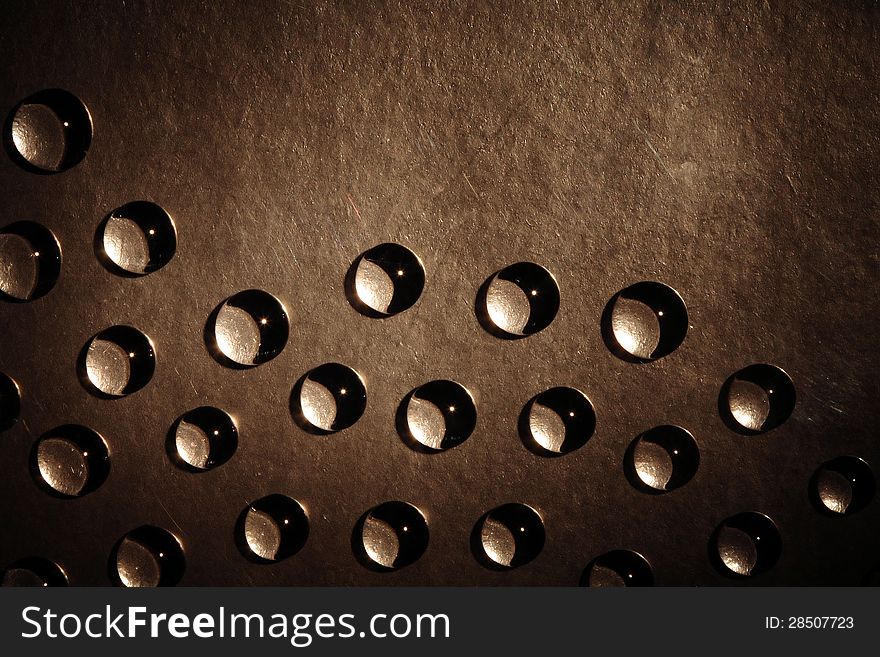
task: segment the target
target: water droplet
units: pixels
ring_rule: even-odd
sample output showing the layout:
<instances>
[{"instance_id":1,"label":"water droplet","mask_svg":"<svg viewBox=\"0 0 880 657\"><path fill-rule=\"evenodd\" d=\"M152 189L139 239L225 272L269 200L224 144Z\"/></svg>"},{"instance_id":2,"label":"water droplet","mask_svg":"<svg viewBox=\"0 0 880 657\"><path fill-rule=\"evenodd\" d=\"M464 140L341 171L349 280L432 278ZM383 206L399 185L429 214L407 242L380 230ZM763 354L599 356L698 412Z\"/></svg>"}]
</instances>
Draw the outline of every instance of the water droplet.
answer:
<instances>
[{"instance_id":1,"label":"water droplet","mask_svg":"<svg viewBox=\"0 0 880 657\"><path fill-rule=\"evenodd\" d=\"M35 444L31 456L32 471L38 483L46 490L62 497L79 497L95 490L106 480L110 470L110 459L107 446L103 438L97 433L86 427L78 425L64 425L51 430L39 438Z\"/></svg>"},{"instance_id":2,"label":"water droplet","mask_svg":"<svg viewBox=\"0 0 880 657\"><path fill-rule=\"evenodd\" d=\"M28 221L21 221L6 226L0 232L0 300L11 302L23 302L35 300L47 294L57 282L61 268L61 252L59 244L53 233L40 224Z\"/></svg>"},{"instance_id":3,"label":"water droplet","mask_svg":"<svg viewBox=\"0 0 880 657\"><path fill-rule=\"evenodd\" d=\"M213 357L220 363L230 367L254 367L274 359L286 346L289 335L289 321L287 312L279 300L262 290L248 290L238 293L224 301L210 316L206 329L206 342Z\"/></svg>"},{"instance_id":4,"label":"water droplet","mask_svg":"<svg viewBox=\"0 0 880 657\"><path fill-rule=\"evenodd\" d=\"M541 551L545 542L545 531L543 521L537 511L531 507L520 503L508 503L489 511L478 520L471 535L472 550L480 563L491 569L504 570L519 567L535 559Z\"/></svg>"},{"instance_id":5,"label":"water droplet","mask_svg":"<svg viewBox=\"0 0 880 657\"><path fill-rule=\"evenodd\" d=\"M782 542L778 529L771 519L765 515L755 512L743 512L726 519L715 530L710 541L710 552L715 566L720 572L729 576L748 577L767 571L777 562L781 554Z\"/></svg>"},{"instance_id":6,"label":"water droplet","mask_svg":"<svg viewBox=\"0 0 880 657\"><path fill-rule=\"evenodd\" d=\"M276 562L287 558L299 552L306 543L309 533L309 522L305 510L298 501L281 494L272 494L252 502L242 513L237 524L237 541L242 552L249 558L260 563Z\"/></svg>"},{"instance_id":7,"label":"water droplet","mask_svg":"<svg viewBox=\"0 0 880 657\"><path fill-rule=\"evenodd\" d=\"M345 284L347 296L352 306L365 315L376 318L388 317L403 312L415 304L423 291L425 280L425 271L420 259L410 250L398 244L386 243L372 248L360 255L354 262L348 272Z\"/></svg>"},{"instance_id":8,"label":"water droplet","mask_svg":"<svg viewBox=\"0 0 880 657\"><path fill-rule=\"evenodd\" d=\"M133 327L120 325L109 328L96 335L88 342L81 355L79 365L80 377L87 389L100 396L111 398L129 395L143 388L151 379L155 370L156 357L152 343L148 337Z\"/></svg>"},{"instance_id":9,"label":"water droplet","mask_svg":"<svg viewBox=\"0 0 880 657\"><path fill-rule=\"evenodd\" d=\"M876 489L876 481L872 469L864 460L851 456L842 456L823 463L813 475L810 485L811 498L818 509L829 515L836 516L851 515L863 509L874 500Z\"/></svg>"},{"instance_id":10,"label":"water droplet","mask_svg":"<svg viewBox=\"0 0 880 657\"><path fill-rule=\"evenodd\" d=\"M796 400L795 388L791 379L783 370L773 365L763 363L751 365L740 370L727 379L721 390L719 397L719 413L729 428L744 435L752 435L772 430L785 422L793 411Z\"/></svg>"},{"instance_id":11,"label":"water droplet","mask_svg":"<svg viewBox=\"0 0 880 657\"><path fill-rule=\"evenodd\" d=\"M171 532L158 527L145 525L131 531L121 538L112 551L110 559L111 577L117 585L128 587L143 587L174 586L181 580L185 569L185 558L181 543Z\"/></svg>"},{"instance_id":12,"label":"water droplet","mask_svg":"<svg viewBox=\"0 0 880 657\"><path fill-rule=\"evenodd\" d=\"M586 568L581 579L581 586L592 587L640 587L653 586L654 580L652 569L649 563L642 555L630 550L613 550L602 555L593 560Z\"/></svg>"},{"instance_id":13,"label":"water droplet","mask_svg":"<svg viewBox=\"0 0 880 657\"><path fill-rule=\"evenodd\" d=\"M368 568L379 571L395 570L410 565L419 559L427 548L429 540L429 531L426 519L419 509L408 503L397 501L389 501L372 508L358 520L353 533L352 542L355 554L360 562Z\"/></svg>"},{"instance_id":14,"label":"water droplet","mask_svg":"<svg viewBox=\"0 0 880 657\"><path fill-rule=\"evenodd\" d=\"M665 493L680 487L689 482L697 472L700 460L699 449L692 435L683 428L670 425L663 425L651 429L638 436L631 442L625 457L625 468L628 480L638 489L648 493Z\"/></svg>"},{"instance_id":15,"label":"water droplet","mask_svg":"<svg viewBox=\"0 0 880 657\"><path fill-rule=\"evenodd\" d=\"M10 564L4 571L0 580L0 585L7 587L49 587L68 586L68 577L62 568L54 562L41 557L29 557Z\"/></svg>"},{"instance_id":16,"label":"water droplet","mask_svg":"<svg viewBox=\"0 0 880 657\"><path fill-rule=\"evenodd\" d=\"M77 97L66 91L58 89L50 89L35 93L19 103L12 111L7 119L4 134L7 150L14 161L27 170L36 173L57 173L73 167L83 159L90 145L92 136L92 120L86 107Z\"/></svg>"},{"instance_id":17,"label":"water droplet","mask_svg":"<svg viewBox=\"0 0 880 657\"><path fill-rule=\"evenodd\" d=\"M215 468L227 462L234 454L238 445L238 431L234 420L225 412L217 408L204 406L189 411L176 420L169 437L169 453L175 463L195 471L202 471Z\"/></svg>"},{"instance_id":18,"label":"water droplet","mask_svg":"<svg viewBox=\"0 0 880 657\"><path fill-rule=\"evenodd\" d=\"M109 270L122 275L140 276L156 271L168 264L176 252L177 240L175 226L169 214L158 205L145 201L134 201L126 204L110 213L99 226L96 238L96 250L100 260Z\"/></svg>"},{"instance_id":19,"label":"water droplet","mask_svg":"<svg viewBox=\"0 0 880 657\"><path fill-rule=\"evenodd\" d=\"M527 403L519 418L519 433L525 445L531 450L541 455L562 455L583 447L594 433L596 425L596 416L591 402L580 390L568 387L554 387L538 394Z\"/></svg>"},{"instance_id":20,"label":"water droplet","mask_svg":"<svg viewBox=\"0 0 880 657\"><path fill-rule=\"evenodd\" d=\"M476 425L477 415L473 399L467 389L457 382L446 380L435 380L418 387L406 396L398 410L397 423L400 435L410 445L432 451L442 451L459 445L471 435Z\"/></svg>"},{"instance_id":21,"label":"water droplet","mask_svg":"<svg viewBox=\"0 0 880 657\"><path fill-rule=\"evenodd\" d=\"M4 431L12 427L19 420L21 401L20 390L17 384L12 378L1 372L0 373L0 431Z\"/></svg>"},{"instance_id":22,"label":"water droplet","mask_svg":"<svg viewBox=\"0 0 880 657\"><path fill-rule=\"evenodd\" d=\"M327 363L310 370L294 386L291 396L291 412L296 423L307 432L318 434L328 434L348 428L358 421L366 408L366 388L359 374L351 368L338 363Z\"/></svg>"},{"instance_id":23,"label":"water droplet","mask_svg":"<svg viewBox=\"0 0 880 657\"><path fill-rule=\"evenodd\" d=\"M613 296L606 306L601 321L603 339L610 350L617 356L627 361L641 363L656 360L670 354L683 343L688 329L688 315L684 301L676 291L667 285L657 282L643 281L627 287Z\"/></svg>"},{"instance_id":24,"label":"water droplet","mask_svg":"<svg viewBox=\"0 0 880 657\"><path fill-rule=\"evenodd\" d=\"M560 307L560 294L557 282L549 271L535 263L521 262L508 266L491 276L481 287L477 297L476 308L478 319L485 330L497 337L508 339L522 338L545 329L554 319Z\"/></svg>"}]
</instances>

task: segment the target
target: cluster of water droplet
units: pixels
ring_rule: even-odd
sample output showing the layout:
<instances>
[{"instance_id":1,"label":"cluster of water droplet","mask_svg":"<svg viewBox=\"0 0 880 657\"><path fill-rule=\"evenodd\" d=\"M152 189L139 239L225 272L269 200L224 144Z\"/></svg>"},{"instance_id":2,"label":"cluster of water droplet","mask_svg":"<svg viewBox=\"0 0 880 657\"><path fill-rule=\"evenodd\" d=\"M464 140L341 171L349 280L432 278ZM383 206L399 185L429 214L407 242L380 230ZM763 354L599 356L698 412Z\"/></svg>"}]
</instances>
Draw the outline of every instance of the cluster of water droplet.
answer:
<instances>
[{"instance_id":1,"label":"cluster of water droplet","mask_svg":"<svg viewBox=\"0 0 880 657\"><path fill-rule=\"evenodd\" d=\"M603 339L612 353L633 363L647 363L669 355L683 343L689 327L686 305L675 289L647 280L618 291L608 302L600 322ZM14 159L31 172L58 173L81 162L91 142L91 116L79 99L65 91L49 90L26 99L13 110L8 136ZM208 319L205 333L208 350L223 366L253 368L277 357L286 346L290 329L288 312L277 298L263 290L244 290L222 301ZM560 287L551 272L536 263L518 262L491 275L478 291L475 313L480 324L491 334L503 339L521 339L548 328L560 309ZM136 200L110 212L99 225L95 242L98 259L111 271L122 276L143 276L167 266L177 251L177 233L170 213L154 203ZM425 268L417 255L402 245L387 243L369 249L355 259L344 279L349 304L369 318L388 318L414 306L425 287ZM402 400L397 415L398 432L408 445L423 452L440 452L461 445L477 428L477 409L471 393L456 381L436 380L417 387ZM58 497L78 497L97 489L110 474L110 453L104 438L82 425L64 425L45 434L33 445L32 469L39 484ZM148 336L134 327L116 325L89 339L78 362L79 377L91 392L107 399L131 394L148 385L156 366L156 352ZM306 432L323 435L343 430L359 421L368 400L362 375L344 364L327 363L302 374L289 399L292 418ZM31 302L49 293L61 273L61 247L50 230L34 222L16 222L0 230L0 299L11 302ZM753 364L733 374L720 389L719 411L730 428L744 435L763 433L784 423L795 407L795 387L784 370L769 364ZM561 456L583 447L594 433L597 414L584 392L562 385L540 392L525 404L519 422L520 435L530 450L543 456ZM428 547L428 522L418 507L392 500L367 511L354 527L355 554L364 565L378 571L394 570L417 561ZM700 462L697 441L686 429L668 424L647 430L632 440L624 460L627 477L636 488L652 494L666 493L686 484L696 475ZM512 502L488 511L476 522L470 539L475 557L488 568L504 570L524 565L538 556L545 542L544 520L534 507ZM253 501L242 511L236 531L242 554L258 563L276 562L298 552L308 539L309 517L301 503L280 494ZM179 539L165 529L145 525L129 532L114 547L111 559L115 582L129 587L177 584L185 569L184 551ZM183 414L173 425L167 447L171 461L193 473L217 467L233 457L239 441L235 419L220 408L201 407ZM781 538L773 521L760 513L744 512L722 521L711 538L713 560L720 571L733 576L751 576L772 566L781 553ZM874 496L874 476L864 460L843 456L820 466L810 485L818 508L833 515L850 514L865 506ZM654 572L646 559L634 551L616 550L594 558L583 573L582 585L652 585ZM67 576L56 563L28 558L8 567L3 584L66 584ZM0 373L0 430L11 427L20 414L20 389L10 377Z\"/></svg>"}]
</instances>

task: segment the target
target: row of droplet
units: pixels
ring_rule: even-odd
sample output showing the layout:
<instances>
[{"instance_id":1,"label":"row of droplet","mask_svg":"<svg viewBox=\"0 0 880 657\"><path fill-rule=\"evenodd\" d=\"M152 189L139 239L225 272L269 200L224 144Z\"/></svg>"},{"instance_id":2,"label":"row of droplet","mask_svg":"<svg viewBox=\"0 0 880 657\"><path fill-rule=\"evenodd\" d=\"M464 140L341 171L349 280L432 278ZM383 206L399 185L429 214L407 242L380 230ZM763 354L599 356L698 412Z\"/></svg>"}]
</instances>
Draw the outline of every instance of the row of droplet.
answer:
<instances>
[{"instance_id":1,"label":"row of droplet","mask_svg":"<svg viewBox=\"0 0 880 657\"><path fill-rule=\"evenodd\" d=\"M35 442L31 456L31 467L37 481L46 491L64 497L81 497L99 488L110 474L110 453L105 439L94 431L81 425L63 425L47 432ZM638 489L651 494L665 493L681 487L693 478L699 465L699 449L691 433L678 426L662 425L638 435L629 445L624 460L624 469L631 483ZM176 420L168 434L166 446L170 459L180 467L193 472L205 471L221 466L231 458L238 446L238 427L230 415L215 407L199 407L184 414ZM865 507L874 498L875 482L872 470L864 460L844 455L827 462L818 469L811 485L820 508L838 514L851 514ZM550 451L541 441L547 436L543 420L530 422L528 430L534 448ZM9 406L9 387L15 383L0 373L0 399L5 407ZM409 418L405 434L422 438L420 425ZM436 441L431 447L425 441L418 443L426 449L438 449ZM552 389L569 393L581 395L573 389ZM443 384L458 385L447 381L437 381L427 385ZM534 402L529 417L534 417Z\"/></svg>"},{"instance_id":2,"label":"row of droplet","mask_svg":"<svg viewBox=\"0 0 880 657\"><path fill-rule=\"evenodd\" d=\"M354 525L352 540L355 556L362 565L377 572L393 571L415 563L426 552L429 542L429 528L425 516L416 506L400 501L389 501L370 509ZM306 544L309 533L308 513L298 501L284 495L273 494L252 502L240 514L234 530L237 545L245 557L257 563L275 563L296 555ZM522 503L508 503L488 511L475 523L470 539L471 551L479 563L492 570L506 571L528 564L540 555L546 540L544 521L538 511ZM110 558L111 579L118 585L129 587L173 586L180 581L185 571L185 556L181 541L171 532L155 526L142 526L126 534L113 547ZM774 522L763 513L743 512L730 517L720 523L710 537L710 561L719 572L730 577L747 577L767 571L775 565L782 553L782 539ZM653 568L645 557L633 550L613 550L592 560L582 573L581 586L651 586L654 582ZM3 573L2 584L6 586L64 586L68 584L67 574L58 564L43 558L30 557L11 564Z\"/></svg>"},{"instance_id":3,"label":"row of droplet","mask_svg":"<svg viewBox=\"0 0 880 657\"><path fill-rule=\"evenodd\" d=\"M662 283L647 281L629 286L610 299L602 318L602 334L611 352L627 360L641 362L653 361L674 351L684 340L688 327L687 309L679 294ZM504 339L522 338L547 328L556 316L561 303L558 282L546 268L528 261L509 265L488 278L477 293L476 314L481 325L490 333ZM142 276L160 269L172 260L177 248L176 230L171 216L161 207L148 201L134 201L115 209L99 225L95 243L98 258L110 271L125 276ZM352 306L369 317L382 318L398 314L414 306L425 286L425 269L419 257L400 244L386 243L374 247L358 256L345 276L345 293ZM18 221L0 229L0 252L5 266L0 271L0 299L17 302L33 301L47 294L55 285L61 273L61 246L50 230L34 221ZM220 324L230 332L221 336L221 352L233 365L252 366L272 359L283 349L289 329L285 308L272 297L246 291L230 298L218 311Z\"/></svg>"},{"instance_id":4,"label":"row of droplet","mask_svg":"<svg viewBox=\"0 0 880 657\"><path fill-rule=\"evenodd\" d=\"M437 379L418 387L405 396L396 412L395 424L401 438L412 448L430 453L448 450L461 444L471 436L477 426L477 409L471 393L458 382ZM307 372L294 385L290 399L290 413L299 427L312 434L331 434L348 428L358 421L367 407L366 385L357 371L340 363L326 363ZM584 393L572 387L554 387L539 393L525 404L518 420L518 432L525 446L541 456L565 455L584 446L595 432L596 416L593 405ZM79 362L80 377L89 390L102 397L127 395L145 386L155 370L155 351L149 338L132 327L117 326L100 333L87 343ZM773 429L789 415L794 403L794 387L785 373L772 366L758 364L737 372L723 384L718 402L730 425L744 433L756 433ZM692 479L699 465L699 448L691 433L680 427L665 425L640 434L629 447L625 461L633 482L660 492L680 487ZM169 450L178 462L199 469L209 469L225 463L236 451L238 434L235 422L225 411L204 406L186 414L177 420ZM21 406L20 388L12 378L0 372L0 423L7 428L17 421ZM59 429L49 433L54 440L64 439L65 431ZM75 446L79 440L75 435L66 441Z\"/></svg>"}]
</instances>

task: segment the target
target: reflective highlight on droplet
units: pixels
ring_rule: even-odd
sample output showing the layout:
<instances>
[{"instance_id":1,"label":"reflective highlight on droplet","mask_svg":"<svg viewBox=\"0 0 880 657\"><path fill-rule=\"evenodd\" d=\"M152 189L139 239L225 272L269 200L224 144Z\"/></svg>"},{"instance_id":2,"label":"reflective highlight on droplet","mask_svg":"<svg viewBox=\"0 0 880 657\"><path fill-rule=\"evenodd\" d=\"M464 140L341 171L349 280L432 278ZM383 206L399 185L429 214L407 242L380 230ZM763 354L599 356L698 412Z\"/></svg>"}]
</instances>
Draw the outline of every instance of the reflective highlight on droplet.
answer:
<instances>
[{"instance_id":1,"label":"reflective highlight on droplet","mask_svg":"<svg viewBox=\"0 0 880 657\"><path fill-rule=\"evenodd\" d=\"M535 559L543 548L545 541L545 532L543 520L536 510L529 506L519 503L508 503L491 510L485 514L477 521L471 536L471 548L479 562L490 569L505 570L519 567Z\"/></svg>"},{"instance_id":2,"label":"reflective highlight on droplet","mask_svg":"<svg viewBox=\"0 0 880 657\"><path fill-rule=\"evenodd\" d=\"M64 425L51 430L39 438L33 448L31 456L32 471L38 484L48 491L62 497L79 497L98 489L108 477L110 470L110 457L106 442L97 432L80 425Z\"/></svg>"},{"instance_id":3,"label":"reflective highlight on droplet","mask_svg":"<svg viewBox=\"0 0 880 657\"><path fill-rule=\"evenodd\" d=\"M521 262L509 266L492 275L481 287L477 297L476 308L477 317L484 329L497 337L508 339L522 338L547 328L555 318L560 306L560 294L558 284L551 273L539 265L528 262Z\"/></svg>"},{"instance_id":4,"label":"reflective highlight on droplet","mask_svg":"<svg viewBox=\"0 0 880 657\"><path fill-rule=\"evenodd\" d=\"M282 494L272 494L254 501L243 510L237 525L237 542L243 554L250 559L259 563L277 562L294 555L304 547L309 535L309 522L305 509L298 501Z\"/></svg>"},{"instance_id":5,"label":"reflective highlight on droplet","mask_svg":"<svg viewBox=\"0 0 880 657\"><path fill-rule=\"evenodd\" d=\"M652 568L646 559L638 553L630 550L613 550L595 558L585 569L580 582L581 586L590 587L638 587L653 586L654 580Z\"/></svg>"},{"instance_id":6,"label":"reflective highlight on droplet","mask_svg":"<svg viewBox=\"0 0 880 657\"><path fill-rule=\"evenodd\" d=\"M173 460L179 465L195 471L203 471L215 468L227 462L234 454L238 445L238 429L232 417L221 409L205 406L188 411L175 422L169 440L169 452Z\"/></svg>"},{"instance_id":7,"label":"reflective highlight on droplet","mask_svg":"<svg viewBox=\"0 0 880 657\"><path fill-rule=\"evenodd\" d=\"M348 428L359 420L366 408L366 389L363 380L353 368L337 363L326 363L307 372L295 385L291 394L290 405L292 415L296 423L305 431L316 434L329 434Z\"/></svg>"},{"instance_id":8,"label":"reflective highlight on droplet","mask_svg":"<svg viewBox=\"0 0 880 657\"><path fill-rule=\"evenodd\" d=\"M769 570L779 559L782 549L781 537L775 524L768 516L755 512L744 512L728 518L717 527L710 540L710 552L714 565L723 575L743 577L753 576Z\"/></svg>"},{"instance_id":9,"label":"reflective highlight on droplet","mask_svg":"<svg viewBox=\"0 0 880 657\"><path fill-rule=\"evenodd\" d=\"M372 248L360 255L352 265L347 274L345 284L348 300L355 309L368 316L378 318L391 316L407 310L417 302L423 290L425 282L425 272L422 263L412 251L398 244L386 243Z\"/></svg>"},{"instance_id":10,"label":"reflective highlight on droplet","mask_svg":"<svg viewBox=\"0 0 880 657\"><path fill-rule=\"evenodd\" d=\"M57 563L41 557L29 557L14 562L7 567L0 578L0 585L7 587L51 587L68 586L68 576Z\"/></svg>"},{"instance_id":11,"label":"reflective highlight on droplet","mask_svg":"<svg viewBox=\"0 0 880 657\"><path fill-rule=\"evenodd\" d=\"M692 435L686 430L680 427L671 425L662 425L651 429L637 436L631 443L625 455L624 464L627 477L636 488L645 492L655 494L669 492L687 484L697 472L700 461L699 449Z\"/></svg>"},{"instance_id":12,"label":"reflective highlight on droplet","mask_svg":"<svg viewBox=\"0 0 880 657\"><path fill-rule=\"evenodd\" d=\"M874 499L876 492L876 479L871 467L863 459L851 456L841 456L823 463L815 472L810 483L810 494L815 506L826 515L837 516L851 515L867 507Z\"/></svg>"},{"instance_id":13,"label":"reflective highlight on droplet","mask_svg":"<svg viewBox=\"0 0 880 657\"><path fill-rule=\"evenodd\" d=\"M59 243L51 231L38 223L27 221L21 221L5 226L0 232L0 300L11 302L23 302L32 301L46 295L55 285L61 272L61 251Z\"/></svg>"},{"instance_id":14,"label":"reflective highlight on droplet","mask_svg":"<svg viewBox=\"0 0 880 657\"><path fill-rule=\"evenodd\" d=\"M177 245L176 229L170 215L161 207L151 202L143 201L134 201L117 208L100 224L96 238L97 254L102 263L112 272L123 275L140 276L156 271L168 264L175 254Z\"/></svg>"},{"instance_id":15,"label":"reflective highlight on droplet","mask_svg":"<svg viewBox=\"0 0 880 657\"><path fill-rule=\"evenodd\" d=\"M572 387L554 387L538 394L525 405L519 420L519 433L525 445L534 452L546 456L556 456L569 453L585 445L594 433L596 425L596 415L592 404L584 393Z\"/></svg>"},{"instance_id":16,"label":"reflective highlight on droplet","mask_svg":"<svg viewBox=\"0 0 880 657\"><path fill-rule=\"evenodd\" d=\"M109 328L94 336L87 344L80 358L79 367L80 377L87 389L96 394L109 398L126 396L143 388L152 379L156 364L156 354L151 340L143 333L133 327L120 325Z\"/></svg>"},{"instance_id":17,"label":"reflective highlight on droplet","mask_svg":"<svg viewBox=\"0 0 880 657\"><path fill-rule=\"evenodd\" d=\"M419 386L405 397L398 411L397 423L399 432L408 444L431 451L442 451L457 446L469 438L476 426L477 414L473 399L468 390L457 382L446 380L436 380Z\"/></svg>"},{"instance_id":18,"label":"reflective highlight on droplet","mask_svg":"<svg viewBox=\"0 0 880 657\"><path fill-rule=\"evenodd\" d=\"M683 298L672 288L659 282L645 281L627 287L613 296L606 306L601 321L603 339L610 350L619 357L630 362L648 362L667 356L678 348L685 339L688 328L688 314Z\"/></svg>"},{"instance_id":19,"label":"reflective highlight on droplet","mask_svg":"<svg viewBox=\"0 0 880 657\"><path fill-rule=\"evenodd\" d=\"M413 563L421 557L427 548L429 540L429 531L426 518L418 508L409 503L398 501L389 501L372 508L359 519L354 528L352 542L355 555L362 564L369 568L380 572L400 569Z\"/></svg>"},{"instance_id":20,"label":"reflective highlight on droplet","mask_svg":"<svg viewBox=\"0 0 880 657\"><path fill-rule=\"evenodd\" d=\"M791 378L777 366L762 363L748 366L731 375L723 385L719 397L719 413L729 428L744 435L752 435L769 431L783 424L791 414L796 404L796 392Z\"/></svg>"},{"instance_id":21,"label":"reflective highlight on droplet","mask_svg":"<svg viewBox=\"0 0 880 657\"><path fill-rule=\"evenodd\" d=\"M48 89L35 93L22 101L12 110L5 123L4 140L8 151L16 163L27 170L36 173L57 173L69 169L82 161L91 143L92 133L92 120L86 107L78 98L69 92L59 89Z\"/></svg>"},{"instance_id":22,"label":"reflective highlight on droplet","mask_svg":"<svg viewBox=\"0 0 880 657\"><path fill-rule=\"evenodd\" d=\"M155 526L145 525L129 532L118 541L111 553L110 562L111 579L119 586L138 588L176 585L182 577L185 570L185 558L181 543L171 532Z\"/></svg>"},{"instance_id":23,"label":"reflective highlight on droplet","mask_svg":"<svg viewBox=\"0 0 880 657\"><path fill-rule=\"evenodd\" d=\"M279 355L286 345L289 335L289 320L287 312L279 300L266 292L259 290L248 290L238 293L224 301L212 314L207 323L205 338L209 351L218 362L229 367L253 367L267 362Z\"/></svg>"}]
</instances>

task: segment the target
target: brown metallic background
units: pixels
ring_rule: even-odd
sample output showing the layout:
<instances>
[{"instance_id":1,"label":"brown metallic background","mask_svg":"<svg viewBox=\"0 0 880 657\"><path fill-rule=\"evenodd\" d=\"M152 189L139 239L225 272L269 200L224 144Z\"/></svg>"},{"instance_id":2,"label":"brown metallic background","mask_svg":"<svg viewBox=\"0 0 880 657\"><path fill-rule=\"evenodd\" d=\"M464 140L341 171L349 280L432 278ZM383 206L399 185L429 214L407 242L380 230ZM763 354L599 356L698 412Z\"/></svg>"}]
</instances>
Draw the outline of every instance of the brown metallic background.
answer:
<instances>
[{"instance_id":1,"label":"brown metallic background","mask_svg":"<svg viewBox=\"0 0 880 657\"><path fill-rule=\"evenodd\" d=\"M874 2L653 3L315 3L305 2L4 2L0 20L0 106L4 114L32 92L57 86L75 93L91 110L95 136L85 161L61 175L37 176L0 157L1 224L27 218L47 225L61 241L64 263L57 287L34 303L0 305L0 367L22 387L22 421L0 436L0 566L32 554L59 561L75 585L108 585L107 559L116 540L138 524L157 524L181 536L188 561L182 585L353 584L575 585L589 560L615 547L637 550L649 560L660 585L738 584L714 572L706 553L709 536L722 518L751 509L773 517L783 537L782 558L753 584L855 584L880 563L879 503L848 518L825 518L811 506L806 487L817 465L847 453L878 465L878 184L880 11ZM655 363L636 365L614 357L602 341L598 319L612 294L639 280L662 280L687 302L691 327L681 348ZM265 289L285 302L292 319L290 341L280 357L250 371L224 368L209 356L201 335L210 312L226 297L247 287ZM560 312L549 328L524 340L499 340L480 328L474 313L475 292L491 273L520 259L538 262L556 275L563 296ZM113 208L137 199L153 200L172 214L178 228L178 253L166 268L137 280L114 276L100 264L92 248L96 226ZM78 500L57 500L36 487L27 465L33 440L58 424L85 423L105 437L112 453L111 476L100 489ZM348 305L343 288L345 272L359 253L386 240L408 246L423 259L428 278L416 306L388 320L366 318ZM439 377L459 381L475 395L477 430L463 445L437 455L406 447L393 428L397 404L415 386ZM153 382L129 397L110 402L87 394L77 379L76 358L89 337L112 324L132 324L154 339L158 362ZM727 429L716 410L719 387L739 367L766 360L784 368L794 379L799 401L789 421L770 433L746 438ZM354 427L330 436L311 436L294 425L287 404L292 386L307 369L333 360L360 370L367 384L368 410ZM420 561L395 573L371 573L351 554L351 530L366 509L392 498L412 502L429 518L430 546ZM597 410L597 431L585 447L560 458L542 458L525 449L517 434L517 416L533 394L555 385L573 385L588 394ZM298 499L309 511L312 531L302 552L273 566L253 564L240 555L232 536L236 519L248 501L276 491ZM679 424L695 434L701 466L691 483L662 497L641 494L625 478L621 458L634 435L659 424ZM468 536L481 513L508 500L529 503L544 514L548 542L537 560L512 572L487 571L470 554ZM171 465L164 449L166 433L180 413L207 403L239 418L240 447L228 464L197 476Z\"/></svg>"}]
</instances>

